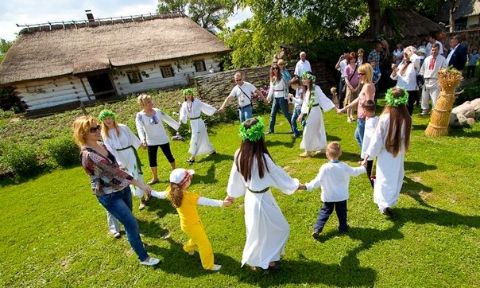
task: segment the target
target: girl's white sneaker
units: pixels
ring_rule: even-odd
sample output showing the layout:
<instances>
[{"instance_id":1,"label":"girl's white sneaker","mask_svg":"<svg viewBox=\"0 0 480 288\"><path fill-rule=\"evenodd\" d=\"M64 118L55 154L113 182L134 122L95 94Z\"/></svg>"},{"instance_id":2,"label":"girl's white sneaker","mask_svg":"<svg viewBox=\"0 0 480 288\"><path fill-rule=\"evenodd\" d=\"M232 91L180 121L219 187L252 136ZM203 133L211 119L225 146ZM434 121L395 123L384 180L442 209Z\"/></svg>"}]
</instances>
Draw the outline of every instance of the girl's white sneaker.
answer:
<instances>
[{"instance_id":1,"label":"girl's white sneaker","mask_svg":"<svg viewBox=\"0 0 480 288\"><path fill-rule=\"evenodd\" d=\"M153 257L149 257L143 261L140 262L140 264L148 266L154 266L158 264L159 262L160 264L160 260L156 258Z\"/></svg>"}]
</instances>

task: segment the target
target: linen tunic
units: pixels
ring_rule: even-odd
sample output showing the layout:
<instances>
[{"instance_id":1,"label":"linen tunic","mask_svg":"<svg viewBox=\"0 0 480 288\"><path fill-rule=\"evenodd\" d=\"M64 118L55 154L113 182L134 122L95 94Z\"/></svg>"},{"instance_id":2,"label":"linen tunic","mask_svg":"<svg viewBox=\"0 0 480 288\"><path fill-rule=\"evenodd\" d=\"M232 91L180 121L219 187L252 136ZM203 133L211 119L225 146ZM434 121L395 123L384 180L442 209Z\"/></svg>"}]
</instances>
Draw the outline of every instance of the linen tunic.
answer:
<instances>
[{"instance_id":1,"label":"linen tunic","mask_svg":"<svg viewBox=\"0 0 480 288\"><path fill-rule=\"evenodd\" d=\"M297 189L299 185L299 180L290 177L283 169L276 165L268 155L264 154L266 166L268 167L268 172L265 168L264 178L260 178L258 172L258 165L255 158L253 162L250 181L246 181L237 169L236 162L239 155L239 150L237 150L230 174L227 189L228 196L235 197L245 196L244 204L246 232L246 241L242 257L242 265L247 264L254 267L268 268L270 262L280 260L280 256L284 249L289 236L290 230L289 225L274 198L270 189L263 193L254 193L250 191L260 191L269 187L275 187L284 193L289 195L294 193Z\"/></svg>"},{"instance_id":2,"label":"linen tunic","mask_svg":"<svg viewBox=\"0 0 480 288\"><path fill-rule=\"evenodd\" d=\"M382 209L395 205L399 197L403 182L404 174L404 166L405 148L402 146L396 157L385 149L385 143L390 122L389 113L386 113L381 115L370 144L365 153L373 158L377 156L376 173L376 180L374 186L374 202ZM410 129L410 127L402 127L402 144L404 141L405 129Z\"/></svg>"},{"instance_id":3,"label":"linen tunic","mask_svg":"<svg viewBox=\"0 0 480 288\"><path fill-rule=\"evenodd\" d=\"M141 171L140 163L137 159L136 154L136 150L140 147L141 143L138 137L133 134L129 127L123 124L118 124L119 132L118 136L116 129L109 129L107 138L103 138L103 142L107 148L115 157L120 167L124 169L138 181L143 182L143 174ZM144 192L143 190L133 185L129 185L134 196L140 197L143 196Z\"/></svg>"},{"instance_id":4,"label":"linen tunic","mask_svg":"<svg viewBox=\"0 0 480 288\"><path fill-rule=\"evenodd\" d=\"M154 108L154 113L151 117L146 115L145 111L138 112L136 116L136 126L139 137L142 143L146 142L148 146L168 144L169 140L163 125L162 121L164 122L175 130L178 130L180 124L163 112L156 108Z\"/></svg>"},{"instance_id":5,"label":"linen tunic","mask_svg":"<svg viewBox=\"0 0 480 288\"><path fill-rule=\"evenodd\" d=\"M302 140L300 144L300 148L309 151L318 151L326 148L327 142L322 110L326 112L334 108L335 106L333 102L325 95L319 86L315 85L315 97L312 102L314 107L309 107L310 99L310 93L306 93L301 110L303 114L309 114L304 128Z\"/></svg>"},{"instance_id":6,"label":"linen tunic","mask_svg":"<svg viewBox=\"0 0 480 288\"><path fill-rule=\"evenodd\" d=\"M190 119L191 132L191 136L189 152L192 156L197 156L195 155L210 153L214 151L214 148L209 140L206 127L204 121L200 117L202 113L211 116L216 112L216 108L212 107L212 106L205 103L198 99L194 99L190 104L185 101L182 105L180 109L180 116L179 121L186 124L188 119Z\"/></svg>"},{"instance_id":7,"label":"linen tunic","mask_svg":"<svg viewBox=\"0 0 480 288\"><path fill-rule=\"evenodd\" d=\"M366 151L368 147L375 132L376 127L378 122L378 116L376 116L372 117L366 118L364 135L362 143L361 158L364 159L365 157ZM373 160L373 156L372 158L370 155L368 160Z\"/></svg>"}]
</instances>

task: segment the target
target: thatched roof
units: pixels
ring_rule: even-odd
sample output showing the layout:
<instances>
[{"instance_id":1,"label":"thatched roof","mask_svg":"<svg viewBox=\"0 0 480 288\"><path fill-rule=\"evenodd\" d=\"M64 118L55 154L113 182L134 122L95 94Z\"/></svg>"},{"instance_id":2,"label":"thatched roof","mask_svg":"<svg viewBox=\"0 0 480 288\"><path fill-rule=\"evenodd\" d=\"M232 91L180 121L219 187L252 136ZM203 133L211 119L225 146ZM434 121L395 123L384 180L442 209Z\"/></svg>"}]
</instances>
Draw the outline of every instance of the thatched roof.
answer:
<instances>
[{"instance_id":1,"label":"thatched roof","mask_svg":"<svg viewBox=\"0 0 480 288\"><path fill-rule=\"evenodd\" d=\"M47 26L25 29L21 31L20 36L9 50L3 62L0 66L0 85L29 80L46 78L64 75L81 73L104 69L114 66L121 66L200 55L227 52L228 48L212 34L198 25L188 17L181 15L156 15L146 18L132 18L130 22L125 20L100 23L93 23Z\"/></svg>"},{"instance_id":2,"label":"thatched roof","mask_svg":"<svg viewBox=\"0 0 480 288\"><path fill-rule=\"evenodd\" d=\"M480 1L476 0L458 0L456 4L456 8L454 14L453 13L455 20L465 17L472 16L480 14ZM449 22L449 10L451 6L451 1L446 1L439 10L438 16L438 20L447 23Z\"/></svg>"},{"instance_id":3,"label":"thatched roof","mask_svg":"<svg viewBox=\"0 0 480 288\"><path fill-rule=\"evenodd\" d=\"M380 24L380 34L386 39L395 39L414 38L429 35L443 30L442 26L410 9L386 9L381 19ZM369 35L370 28L369 28L361 35Z\"/></svg>"}]
</instances>

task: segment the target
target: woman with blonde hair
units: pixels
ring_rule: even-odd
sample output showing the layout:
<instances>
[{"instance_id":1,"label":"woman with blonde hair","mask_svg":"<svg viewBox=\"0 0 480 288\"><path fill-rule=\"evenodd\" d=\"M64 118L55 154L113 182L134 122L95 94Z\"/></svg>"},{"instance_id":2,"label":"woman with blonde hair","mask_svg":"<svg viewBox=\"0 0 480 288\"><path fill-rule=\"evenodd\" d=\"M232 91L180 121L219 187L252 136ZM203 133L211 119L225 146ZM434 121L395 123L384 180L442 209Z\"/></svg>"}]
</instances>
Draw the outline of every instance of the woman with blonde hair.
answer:
<instances>
[{"instance_id":1,"label":"woman with blonde hair","mask_svg":"<svg viewBox=\"0 0 480 288\"><path fill-rule=\"evenodd\" d=\"M121 169L118 164L114 155L101 143L102 137L100 132L101 128L98 120L90 116L81 116L76 119L73 124L73 132L74 140L80 148L81 163L85 171L90 178L91 186L93 193L103 207L124 225L129 243L137 255L142 265L153 266L158 264L161 260L151 257L149 257L145 249L139 233L139 228L136 220L132 213L132 196L129 184L132 184L150 194L151 188Z\"/></svg>"},{"instance_id":2,"label":"woman with blonde hair","mask_svg":"<svg viewBox=\"0 0 480 288\"><path fill-rule=\"evenodd\" d=\"M357 126L355 131L354 136L358 143L361 150L365 128L365 112L362 106L366 101L375 99L375 85L373 82L373 69L369 62L361 65L358 69L359 80L362 85L362 87L359 93L358 97L349 104L343 108L337 110L337 113L342 113L348 109L356 107L357 111Z\"/></svg>"},{"instance_id":3,"label":"woman with blonde hair","mask_svg":"<svg viewBox=\"0 0 480 288\"><path fill-rule=\"evenodd\" d=\"M377 157L376 172L376 179L374 185L374 201L378 206L380 212L390 217L393 216L391 208L398 200L403 182L404 174L404 162L405 154L409 147L411 126L411 117L406 106L409 100L408 92L398 87L395 87L388 90L385 96L386 104L383 112L380 116L376 127L375 132L365 153L364 164L368 161L369 157Z\"/></svg>"},{"instance_id":4,"label":"woman with blonde hair","mask_svg":"<svg viewBox=\"0 0 480 288\"><path fill-rule=\"evenodd\" d=\"M136 127L141 143L147 147L149 163L152 173L152 180L147 183L150 185L159 183L157 165L157 153L159 146L169 162L172 170L175 169L175 159L172 154L169 143L169 138L164 128L162 121L164 122L175 130L179 129L180 124L159 109L155 108L151 96L147 94L140 94L137 99L142 108L142 111L138 112L136 116Z\"/></svg>"}]
</instances>

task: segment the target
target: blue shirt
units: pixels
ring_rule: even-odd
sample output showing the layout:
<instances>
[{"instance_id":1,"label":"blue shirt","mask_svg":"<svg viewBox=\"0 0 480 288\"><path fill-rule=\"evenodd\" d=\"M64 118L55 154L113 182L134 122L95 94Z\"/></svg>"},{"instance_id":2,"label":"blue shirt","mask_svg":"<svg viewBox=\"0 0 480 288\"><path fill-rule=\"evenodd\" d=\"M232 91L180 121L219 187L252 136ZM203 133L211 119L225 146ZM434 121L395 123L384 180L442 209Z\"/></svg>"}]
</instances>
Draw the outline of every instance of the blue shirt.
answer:
<instances>
[{"instance_id":1,"label":"blue shirt","mask_svg":"<svg viewBox=\"0 0 480 288\"><path fill-rule=\"evenodd\" d=\"M480 54L478 53L474 54L469 54L468 61L468 66L476 66L476 64L480 58Z\"/></svg>"}]
</instances>

